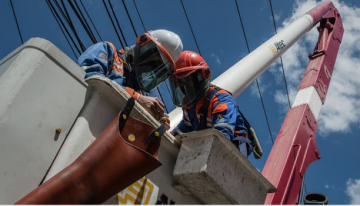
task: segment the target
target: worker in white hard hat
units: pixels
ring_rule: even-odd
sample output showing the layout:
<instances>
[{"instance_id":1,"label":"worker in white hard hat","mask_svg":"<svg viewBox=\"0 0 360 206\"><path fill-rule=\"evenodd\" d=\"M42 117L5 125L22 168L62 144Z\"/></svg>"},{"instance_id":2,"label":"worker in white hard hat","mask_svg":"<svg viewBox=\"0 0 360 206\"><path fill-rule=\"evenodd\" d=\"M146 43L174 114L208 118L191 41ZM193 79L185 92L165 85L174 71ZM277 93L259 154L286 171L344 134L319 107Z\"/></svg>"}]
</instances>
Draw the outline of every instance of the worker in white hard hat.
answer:
<instances>
[{"instance_id":1,"label":"worker in white hard hat","mask_svg":"<svg viewBox=\"0 0 360 206\"><path fill-rule=\"evenodd\" d=\"M78 59L78 64L86 71L86 78L96 75L104 76L114 81L124 88L130 95L152 115L155 119L163 121L162 123L166 123L166 127L169 128L169 121L164 116L164 104L155 97L145 96L144 92L149 93L161 83L174 73L175 69L175 63L182 52L183 46L181 39L178 35L170 31L159 29L160 30L149 31L139 36L136 40L136 44L118 51L113 44L109 42L103 42L97 43L88 48Z\"/></svg>"}]
</instances>

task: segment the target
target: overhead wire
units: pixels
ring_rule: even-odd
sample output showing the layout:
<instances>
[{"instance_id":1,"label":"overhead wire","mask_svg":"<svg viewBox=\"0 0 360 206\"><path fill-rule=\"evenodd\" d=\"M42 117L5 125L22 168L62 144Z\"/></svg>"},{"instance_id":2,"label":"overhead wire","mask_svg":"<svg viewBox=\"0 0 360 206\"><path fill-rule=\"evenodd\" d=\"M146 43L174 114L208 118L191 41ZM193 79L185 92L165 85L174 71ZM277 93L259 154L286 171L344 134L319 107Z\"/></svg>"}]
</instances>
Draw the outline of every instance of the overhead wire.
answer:
<instances>
[{"instance_id":1,"label":"overhead wire","mask_svg":"<svg viewBox=\"0 0 360 206\"><path fill-rule=\"evenodd\" d=\"M112 24L117 36L122 47L123 48L125 48L123 43L119 35L114 23L112 18L110 14L106 4L105 1L106 0L103 0L103 5L104 3L105 8L110 19Z\"/></svg>"},{"instance_id":2,"label":"overhead wire","mask_svg":"<svg viewBox=\"0 0 360 206\"><path fill-rule=\"evenodd\" d=\"M17 27L18 31L22 44L24 43L23 40L19 26L16 15L13 5L12 0L10 0L11 5L13 13Z\"/></svg>"},{"instance_id":3,"label":"overhead wire","mask_svg":"<svg viewBox=\"0 0 360 206\"><path fill-rule=\"evenodd\" d=\"M78 35L76 30L73 24L70 16L64 3L64 0L61 0L61 3L63 7L64 12L63 13L65 12L65 14L64 18L66 18L68 23L68 25L73 32L73 33L79 44L82 51L83 53L86 49L79 36ZM57 8L61 8L60 6ZM55 0L53 1L57 2Z\"/></svg>"},{"instance_id":4,"label":"overhead wire","mask_svg":"<svg viewBox=\"0 0 360 206\"><path fill-rule=\"evenodd\" d=\"M134 26L131 18L126 5L124 1L125 0L122 0L123 5L126 11L126 12L131 24L136 37L138 37L136 30Z\"/></svg>"},{"instance_id":5,"label":"overhead wire","mask_svg":"<svg viewBox=\"0 0 360 206\"><path fill-rule=\"evenodd\" d=\"M77 33L77 32L71 20L71 18L67 10L63 0L61 0L61 3L63 7L62 9L61 7L56 0L54 0L55 4L63 16L66 21L67 21L68 25L72 31L74 35L77 40L80 47L83 53L86 49Z\"/></svg>"},{"instance_id":6,"label":"overhead wire","mask_svg":"<svg viewBox=\"0 0 360 206\"><path fill-rule=\"evenodd\" d=\"M142 25L144 29L145 33L147 30L145 28L144 24L138 9L136 4L135 0L133 0L133 2L139 17Z\"/></svg>"},{"instance_id":7,"label":"overhead wire","mask_svg":"<svg viewBox=\"0 0 360 206\"><path fill-rule=\"evenodd\" d=\"M80 0L80 2L83 8L89 19L95 30L101 41L103 41L99 33L92 20L86 9L86 8L82 2L82 0ZM76 4L76 1L75 2Z\"/></svg>"},{"instance_id":8,"label":"overhead wire","mask_svg":"<svg viewBox=\"0 0 360 206\"><path fill-rule=\"evenodd\" d=\"M259 84L257 79L256 78L256 82L259 94L263 109L267 124L270 135L272 142L272 144L274 144L274 140L273 139L272 134L269 123L266 111L264 104L264 103L261 92ZM245 39L246 44L249 54L250 52L250 50L244 27L240 12L238 5L237 0L235 0L236 5L238 13L242 28L244 37Z\"/></svg>"},{"instance_id":9,"label":"overhead wire","mask_svg":"<svg viewBox=\"0 0 360 206\"><path fill-rule=\"evenodd\" d=\"M92 31L83 14L81 10L76 2L76 0L74 0L74 4L70 1L72 0L68 0L68 2L73 10L73 11L79 20L82 25L84 29L88 35L93 44L97 43L97 41Z\"/></svg>"},{"instance_id":10,"label":"overhead wire","mask_svg":"<svg viewBox=\"0 0 360 206\"><path fill-rule=\"evenodd\" d=\"M181 3L186 17L192 33L194 39L198 50L200 55L201 56L202 56L201 52L195 37L193 30L188 17L187 13L182 0L180 0Z\"/></svg>"},{"instance_id":11,"label":"overhead wire","mask_svg":"<svg viewBox=\"0 0 360 206\"><path fill-rule=\"evenodd\" d=\"M46 0L46 2L51 12L54 17L54 18L56 21L63 34L71 49L75 57L78 58L78 57L75 52L68 39L64 32L64 31L61 26L52 9L48 1L49 0Z\"/></svg>"},{"instance_id":12,"label":"overhead wire","mask_svg":"<svg viewBox=\"0 0 360 206\"><path fill-rule=\"evenodd\" d=\"M110 0L108 0L109 4L115 19L118 26L120 32L124 41L125 45L128 46L128 45L125 38L121 28L118 20L113 8Z\"/></svg>"},{"instance_id":13,"label":"overhead wire","mask_svg":"<svg viewBox=\"0 0 360 206\"><path fill-rule=\"evenodd\" d=\"M53 10L56 16L59 20L59 21L69 37L78 53L81 54L81 53L78 47L77 46L77 45L72 37L66 27L61 19L61 18L57 12L54 6L51 2L50 0L45 0L47 1L50 8L51 9ZM55 16L54 17L56 20Z\"/></svg>"},{"instance_id":14,"label":"overhead wire","mask_svg":"<svg viewBox=\"0 0 360 206\"><path fill-rule=\"evenodd\" d=\"M288 89L285 73L283 63L281 55L280 57L281 64L283 75L284 80L287 96L288 100L289 108L291 108L291 106L290 102ZM275 29L275 33L277 34L277 30L274 16L271 0L269 0L272 16L274 28Z\"/></svg>"},{"instance_id":15,"label":"overhead wire","mask_svg":"<svg viewBox=\"0 0 360 206\"><path fill-rule=\"evenodd\" d=\"M136 37L138 37L136 30L132 21L131 16L130 16L126 5L124 1L125 0L122 0L124 7L126 11L127 15L129 19L133 29ZM169 113L169 112L166 105L162 95L160 91L159 87L156 87L157 90L159 94L161 99L164 104L166 112ZM137 9L135 2L134 2L137 12L140 18L142 24L145 31L146 33L146 30L141 18L140 15L139 11ZM166 85L166 80L165 83ZM170 90L169 93L170 95Z\"/></svg>"}]
</instances>

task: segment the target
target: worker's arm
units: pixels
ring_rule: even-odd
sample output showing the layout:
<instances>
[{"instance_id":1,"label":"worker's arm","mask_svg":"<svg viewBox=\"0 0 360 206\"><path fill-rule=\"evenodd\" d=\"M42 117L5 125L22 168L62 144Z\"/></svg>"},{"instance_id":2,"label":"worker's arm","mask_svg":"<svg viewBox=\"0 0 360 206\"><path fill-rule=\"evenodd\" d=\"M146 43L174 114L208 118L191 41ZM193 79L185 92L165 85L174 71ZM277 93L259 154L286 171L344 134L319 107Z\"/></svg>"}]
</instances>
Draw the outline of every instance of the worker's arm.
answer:
<instances>
[{"instance_id":1,"label":"worker's arm","mask_svg":"<svg viewBox=\"0 0 360 206\"><path fill-rule=\"evenodd\" d=\"M244 125L235 125L240 122L242 121L237 121L237 118L242 118L236 114L238 114L235 100L228 94L226 93L217 93L215 98L213 98L211 103L210 105L212 106L211 115L213 128L218 130L222 132L230 141L234 140L235 133L237 133L237 135L247 135L247 133L246 129ZM239 126L240 127L244 128L239 130Z\"/></svg>"},{"instance_id":2,"label":"worker's arm","mask_svg":"<svg viewBox=\"0 0 360 206\"><path fill-rule=\"evenodd\" d=\"M189 120L189 118L187 112L183 110L183 118L180 122L175 128L172 132L169 132L175 136L183 133L186 133L194 131L194 130Z\"/></svg>"},{"instance_id":3,"label":"worker's arm","mask_svg":"<svg viewBox=\"0 0 360 206\"><path fill-rule=\"evenodd\" d=\"M109 42L100 42L93 45L86 50L78 59L78 65L84 69L86 73L85 78L87 78L95 75L99 76L103 76L108 78L114 81L125 89L126 92L133 96L136 100L139 98L140 94L131 88L123 86L123 82L124 78L123 76L124 70L123 72L124 67L123 62L120 57L119 57L115 47Z\"/></svg>"}]
</instances>

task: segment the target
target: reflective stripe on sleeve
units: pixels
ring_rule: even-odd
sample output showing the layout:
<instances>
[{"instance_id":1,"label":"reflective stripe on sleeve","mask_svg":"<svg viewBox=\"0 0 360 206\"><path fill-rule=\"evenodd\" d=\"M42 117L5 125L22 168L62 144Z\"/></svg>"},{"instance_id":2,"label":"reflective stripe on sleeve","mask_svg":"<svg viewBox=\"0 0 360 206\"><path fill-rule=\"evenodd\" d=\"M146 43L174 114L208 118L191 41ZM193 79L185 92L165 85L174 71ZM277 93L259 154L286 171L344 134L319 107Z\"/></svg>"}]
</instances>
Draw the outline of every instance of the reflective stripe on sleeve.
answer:
<instances>
[{"instance_id":1,"label":"reflective stripe on sleeve","mask_svg":"<svg viewBox=\"0 0 360 206\"><path fill-rule=\"evenodd\" d=\"M234 132L234 130L232 126L226 123L220 123L216 124L212 127L225 127L229 129L233 132Z\"/></svg>"},{"instance_id":2,"label":"reflective stripe on sleeve","mask_svg":"<svg viewBox=\"0 0 360 206\"><path fill-rule=\"evenodd\" d=\"M179 134L185 134L177 127L176 126L175 131Z\"/></svg>"}]
</instances>

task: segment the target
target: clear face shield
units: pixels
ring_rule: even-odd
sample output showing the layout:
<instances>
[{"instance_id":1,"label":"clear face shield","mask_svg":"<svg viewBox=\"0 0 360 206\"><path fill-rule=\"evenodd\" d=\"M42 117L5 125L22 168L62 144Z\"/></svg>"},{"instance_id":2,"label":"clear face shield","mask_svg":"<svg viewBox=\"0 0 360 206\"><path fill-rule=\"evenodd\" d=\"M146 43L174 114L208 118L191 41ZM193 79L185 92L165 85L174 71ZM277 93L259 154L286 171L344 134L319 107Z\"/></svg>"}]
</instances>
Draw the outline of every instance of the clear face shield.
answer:
<instances>
[{"instance_id":1,"label":"clear face shield","mask_svg":"<svg viewBox=\"0 0 360 206\"><path fill-rule=\"evenodd\" d=\"M169 79L174 104L179 107L185 107L194 105L194 104L204 96L210 84L210 80L206 78L203 78L202 70L198 70L186 76L174 75Z\"/></svg>"},{"instance_id":2,"label":"clear face shield","mask_svg":"<svg viewBox=\"0 0 360 206\"><path fill-rule=\"evenodd\" d=\"M174 73L175 69L175 65L173 60L167 51L154 39L147 33L146 33L137 38L137 43L135 47L134 56L134 67L137 80L141 89L142 90L149 93L161 83Z\"/></svg>"}]
</instances>

